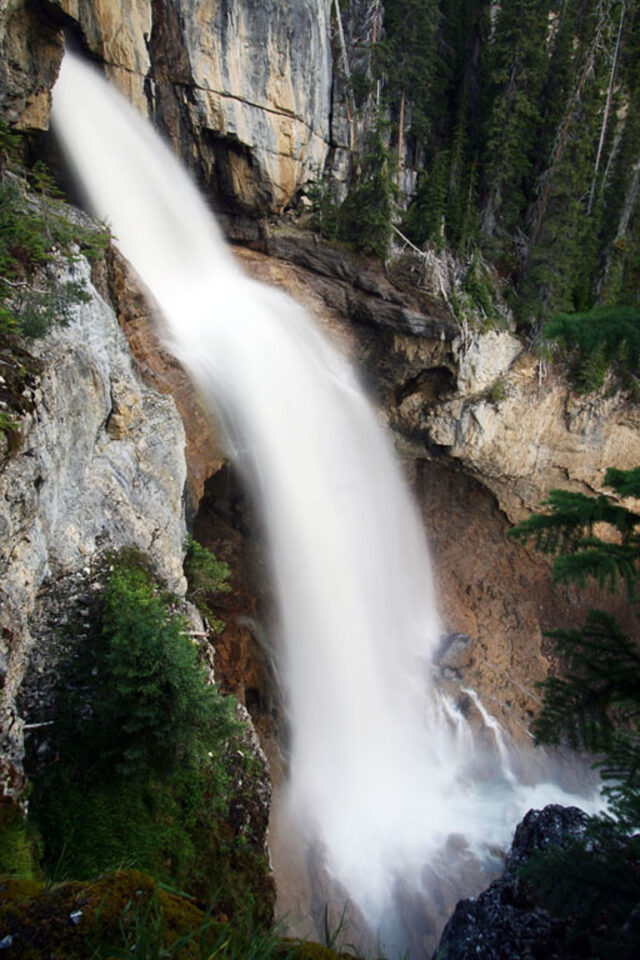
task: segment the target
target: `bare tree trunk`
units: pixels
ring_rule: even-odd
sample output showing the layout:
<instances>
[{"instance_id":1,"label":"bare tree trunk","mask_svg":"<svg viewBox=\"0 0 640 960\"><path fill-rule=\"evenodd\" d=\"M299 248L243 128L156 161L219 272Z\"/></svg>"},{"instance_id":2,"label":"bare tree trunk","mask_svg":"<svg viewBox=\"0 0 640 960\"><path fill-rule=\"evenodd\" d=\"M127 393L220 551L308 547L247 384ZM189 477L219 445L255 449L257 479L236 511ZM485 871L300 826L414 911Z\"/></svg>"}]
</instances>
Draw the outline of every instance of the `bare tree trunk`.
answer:
<instances>
[{"instance_id":1,"label":"bare tree trunk","mask_svg":"<svg viewBox=\"0 0 640 960\"><path fill-rule=\"evenodd\" d=\"M593 180L591 187L587 211L587 215L590 215L592 210L595 196L598 174L611 108L612 97L618 60L619 50L626 9L624 0L623 0L619 25L611 70L606 102L595 164Z\"/></svg>"},{"instance_id":2,"label":"bare tree trunk","mask_svg":"<svg viewBox=\"0 0 640 960\"><path fill-rule=\"evenodd\" d=\"M599 295L607 289L615 253L622 245L628 228L631 217L636 206L640 192L640 160L633 167L629 178L623 206L619 219L615 239L609 246L606 255L605 271L598 288Z\"/></svg>"},{"instance_id":3,"label":"bare tree trunk","mask_svg":"<svg viewBox=\"0 0 640 960\"><path fill-rule=\"evenodd\" d=\"M405 114L405 104L406 96L404 88L403 88L401 96L398 132L398 149L397 172L397 180L399 188L401 185L402 166L403 156L404 124Z\"/></svg>"},{"instance_id":4,"label":"bare tree trunk","mask_svg":"<svg viewBox=\"0 0 640 960\"><path fill-rule=\"evenodd\" d=\"M623 239L628 228L629 222L640 192L640 161L634 165L632 175L630 178L625 198L625 202L620 217L615 242L620 243Z\"/></svg>"}]
</instances>

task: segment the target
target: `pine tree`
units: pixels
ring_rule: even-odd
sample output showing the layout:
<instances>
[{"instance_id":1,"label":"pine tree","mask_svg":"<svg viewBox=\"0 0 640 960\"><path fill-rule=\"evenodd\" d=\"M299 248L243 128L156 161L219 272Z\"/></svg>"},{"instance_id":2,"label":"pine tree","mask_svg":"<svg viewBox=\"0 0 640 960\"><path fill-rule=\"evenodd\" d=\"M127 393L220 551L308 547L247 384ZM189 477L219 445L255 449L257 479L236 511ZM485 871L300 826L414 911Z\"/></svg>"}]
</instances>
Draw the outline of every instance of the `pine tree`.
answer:
<instances>
[{"instance_id":1,"label":"pine tree","mask_svg":"<svg viewBox=\"0 0 640 960\"><path fill-rule=\"evenodd\" d=\"M410 133L416 140L424 141L428 139L441 85L437 77L437 30L440 17L437 0L384 0L384 22L385 38L379 45L379 59L386 77L386 99L397 120L398 170L402 167L404 141L407 131L405 119L410 105L411 120Z\"/></svg>"},{"instance_id":2,"label":"pine tree","mask_svg":"<svg viewBox=\"0 0 640 960\"><path fill-rule=\"evenodd\" d=\"M445 229L450 169L449 151L440 151L434 158L430 168L421 173L417 190L403 223L403 230L411 241L420 246L428 242L439 248L445 247Z\"/></svg>"},{"instance_id":3,"label":"pine tree","mask_svg":"<svg viewBox=\"0 0 640 960\"><path fill-rule=\"evenodd\" d=\"M495 21L493 37L488 48L489 100L489 114L486 124L486 156L484 182L486 194L482 227L490 237L500 232L513 233L521 224L531 185L533 171L532 156L536 149L542 121L541 110L541 97L547 70L547 46L551 0L519 0L501 5Z\"/></svg>"},{"instance_id":4,"label":"pine tree","mask_svg":"<svg viewBox=\"0 0 640 960\"><path fill-rule=\"evenodd\" d=\"M536 742L585 749L596 755L608 805L607 813L590 819L583 840L534 855L522 873L548 911L562 919L564 932L563 956L575 960L634 960L640 953L640 834L631 835L640 828L640 648L637 636L628 636L611 614L592 609L581 628L554 631L551 635L564 666L563 676L551 676L545 681L543 706L533 726ZM558 554L553 565L553 581L585 585L590 578L613 593L623 588L630 603L638 602L637 586L640 579L640 515L620 501L640 499L640 467L627 471L608 469L605 482L615 495L593 497L561 490L551 491L545 514L534 514L510 532L523 543L532 540L538 550Z\"/></svg>"},{"instance_id":5,"label":"pine tree","mask_svg":"<svg viewBox=\"0 0 640 960\"><path fill-rule=\"evenodd\" d=\"M554 99L565 98L561 117L552 108L546 126L545 141L555 126L548 163L538 178L536 200L529 212L529 249L521 274L522 315L534 323L557 311L587 310L595 304L598 293L598 278L602 271L603 226L611 215L611 174L617 165L621 134L628 109L628 91L619 79L629 73L625 65L635 2L624 0L565 0L557 33L548 86Z\"/></svg>"},{"instance_id":6,"label":"pine tree","mask_svg":"<svg viewBox=\"0 0 640 960\"><path fill-rule=\"evenodd\" d=\"M370 136L366 154L363 158L359 182L353 186L337 212L336 232L338 239L345 241L364 253L371 254L383 260L387 257L392 229L392 221L397 191L393 179L393 161L383 139L382 124L379 119L375 130Z\"/></svg>"},{"instance_id":7,"label":"pine tree","mask_svg":"<svg viewBox=\"0 0 640 960\"><path fill-rule=\"evenodd\" d=\"M631 830L640 828L640 650L637 637L629 637L611 615L602 611L592 610L581 628L555 631L552 635L566 668L565 675L545 680L543 707L533 727L538 742L559 744L565 737L573 748L582 748L600 755L598 762L611 812L623 828ZM552 572L554 583L576 583L583 588L590 579L613 594L623 587L630 603L637 603L640 578L640 514L620 502L628 498L640 499L640 467L627 471L608 469L604 483L614 491L614 496L592 496L560 490L552 490L545 504L549 509L545 514L533 514L511 531L511 535L522 542L533 541L535 548L547 553L557 553ZM609 534L599 534L604 525Z\"/></svg>"},{"instance_id":8,"label":"pine tree","mask_svg":"<svg viewBox=\"0 0 640 960\"><path fill-rule=\"evenodd\" d=\"M640 307L612 306L597 307L585 313L558 314L543 327L543 336L558 343L572 365L575 384L579 391L585 393L594 391L603 386L607 371L613 367L625 385L630 384L636 394L638 385L637 375L640 371Z\"/></svg>"},{"instance_id":9,"label":"pine tree","mask_svg":"<svg viewBox=\"0 0 640 960\"><path fill-rule=\"evenodd\" d=\"M603 175L605 195L602 229L602 244L604 251L604 266L599 294L603 302L630 305L638 304L640 285L640 3L627 3L617 77L619 87L618 102L622 106L613 137L614 144Z\"/></svg>"}]
</instances>

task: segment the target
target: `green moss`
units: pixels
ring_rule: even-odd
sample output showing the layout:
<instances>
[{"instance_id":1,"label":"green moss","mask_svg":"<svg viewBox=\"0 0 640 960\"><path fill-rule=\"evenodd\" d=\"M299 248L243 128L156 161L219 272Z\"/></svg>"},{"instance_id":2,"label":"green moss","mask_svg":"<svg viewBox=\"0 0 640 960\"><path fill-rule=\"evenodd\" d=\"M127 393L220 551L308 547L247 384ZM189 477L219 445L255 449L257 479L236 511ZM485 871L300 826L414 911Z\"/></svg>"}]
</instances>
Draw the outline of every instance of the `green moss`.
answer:
<instances>
[{"instance_id":1,"label":"green moss","mask_svg":"<svg viewBox=\"0 0 640 960\"><path fill-rule=\"evenodd\" d=\"M86 960L90 957L114 957L123 946L130 947L145 906L151 905L160 919L162 943L171 944L200 930L207 919L204 913L186 898L162 889L151 877L133 870L115 872L90 883L69 882L51 887L5 878L0 879L0 928L12 941L3 951L3 960L49 960L53 956L58 960ZM174 956L186 959L199 957L193 940L192 944ZM129 956L136 956L130 949Z\"/></svg>"},{"instance_id":2,"label":"green moss","mask_svg":"<svg viewBox=\"0 0 640 960\"><path fill-rule=\"evenodd\" d=\"M99 960L125 959L142 960L266 960L299 957L303 960L335 960L341 955L318 945L280 939L277 931L257 927L248 921L231 923L221 911L203 911L188 897L162 887L149 876L136 870L121 870L87 883L69 882L50 887L28 881L0 877L0 931L11 941L3 947L3 960Z\"/></svg>"},{"instance_id":3,"label":"green moss","mask_svg":"<svg viewBox=\"0 0 640 960\"><path fill-rule=\"evenodd\" d=\"M0 806L0 873L27 880L34 880L40 877L39 859L40 855L40 836L31 823L29 824L19 808L13 804L2 802Z\"/></svg>"},{"instance_id":4,"label":"green moss","mask_svg":"<svg viewBox=\"0 0 640 960\"><path fill-rule=\"evenodd\" d=\"M11 456L20 449L22 442L22 420L25 414L34 410L34 390L42 368L41 361L33 356L21 346L16 337L7 335L1 343L2 322L0 319L0 438L4 438L5 451Z\"/></svg>"},{"instance_id":5,"label":"green moss","mask_svg":"<svg viewBox=\"0 0 640 960\"><path fill-rule=\"evenodd\" d=\"M504 381L498 379L492 386L489 394L491 402L496 403L496 404L505 399L506 395L506 390Z\"/></svg>"}]
</instances>

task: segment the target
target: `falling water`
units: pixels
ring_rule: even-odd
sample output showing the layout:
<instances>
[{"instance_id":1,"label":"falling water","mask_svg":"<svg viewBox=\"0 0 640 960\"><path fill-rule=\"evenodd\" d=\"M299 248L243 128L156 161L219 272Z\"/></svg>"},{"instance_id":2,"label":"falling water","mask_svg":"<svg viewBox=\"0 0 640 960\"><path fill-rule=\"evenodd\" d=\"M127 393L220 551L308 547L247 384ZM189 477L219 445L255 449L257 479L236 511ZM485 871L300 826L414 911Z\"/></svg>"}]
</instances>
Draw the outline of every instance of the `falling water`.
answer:
<instances>
[{"instance_id":1,"label":"falling water","mask_svg":"<svg viewBox=\"0 0 640 960\"><path fill-rule=\"evenodd\" d=\"M393 931L394 889L420 889L432 864L441 863L451 837L463 837L464 849L482 860L493 847L506 845L515 824L536 800L563 799L559 790L523 787L509 766L508 753L497 731L500 751L489 773L481 771L474 736L465 719L435 686L430 663L440 636L428 552L418 517L388 443L347 362L323 337L298 305L278 291L250 280L236 265L197 189L155 132L92 69L67 54L54 93L53 122L94 211L111 225L120 251L131 262L163 313L167 346L186 367L201 394L225 426L229 448L251 486L265 523L280 614L279 654L291 727L290 787L292 803L323 850L329 872L347 890L371 925Z\"/></svg>"}]
</instances>

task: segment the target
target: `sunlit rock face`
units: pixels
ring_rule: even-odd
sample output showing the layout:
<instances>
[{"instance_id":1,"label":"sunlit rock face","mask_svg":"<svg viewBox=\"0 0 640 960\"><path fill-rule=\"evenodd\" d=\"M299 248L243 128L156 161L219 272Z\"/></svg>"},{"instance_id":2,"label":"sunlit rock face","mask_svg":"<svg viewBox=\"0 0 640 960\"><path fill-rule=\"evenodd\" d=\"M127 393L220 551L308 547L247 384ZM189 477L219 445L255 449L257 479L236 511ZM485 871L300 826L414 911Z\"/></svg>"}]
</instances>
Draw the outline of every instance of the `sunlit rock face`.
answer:
<instances>
[{"instance_id":1,"label":"sunlit rock face","mask_svg":"<svg viewBox=\"0 0 640 960\"><path fill-rule=\"evenodd\" d=\"M329 130L331 71L329 0L266 0L258 4L245 0L181 0L171 12L171 4L165 5L166 35L158 4L153 4L154 26L151 37L153 105L172 139L180 137L180 123L191 127L204 173L215 176L220 196L251 210L282 210L305 179L312 179L325 160ZM169 30L171 16L179 20L180 66L189 69L192 76L172 76L172 48L176 44L175 29ZM175 84L187 82L186 90Z\"/></svg>"},{"instance_id":2,"label":"sunlit rock face","mask_svg":"<svg viewBox=\"0 0 640 960\"><path fill-rule=\"evenodd\" d=\"M418 379L406 376L408 372L432 365L430 344L409 343L405 338L395 337L394 347L399 370L404 356L406 382L418 384L406 390L392 415L395 427L409 439L408 447L419 452L427 443L477 477L493 493L510 522L518 522L538 507L551 488L563 488L602 493L607 467L629 469L640 461L640 408L619 390L581 396L575 393L560 370L546 369L510 335L491 333L480 336L467 352L455 341L442 363L451 373L451 388L435 398L425 396Z\"/></svg>"},{"instance_id":3,"label":"sunlit rock face","mask_svg":"<svg viewBox=\"0 0 640 960\"><path fill-rule=\"evenodd\" d=\"M208 0L56 0L44 6L28 7L23 0L11 0L0 9L0 93L10 120L27 130L47 130L51 91L64 50L63 27L68 27L103 66L107 76L140 111L155 121L220 206L251 214L282 211L305 181L313 180L323 165L328 150L332 69L330 42L330 0Z\"/></svg>"}]
</instances>

